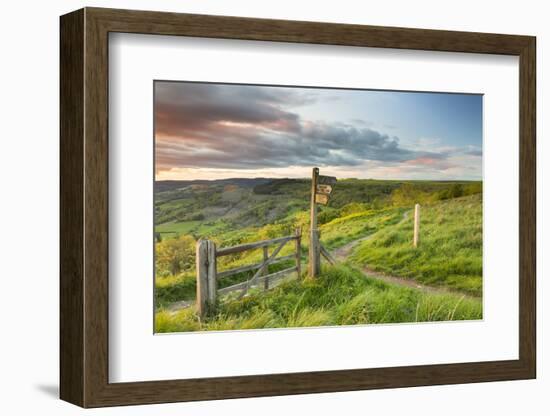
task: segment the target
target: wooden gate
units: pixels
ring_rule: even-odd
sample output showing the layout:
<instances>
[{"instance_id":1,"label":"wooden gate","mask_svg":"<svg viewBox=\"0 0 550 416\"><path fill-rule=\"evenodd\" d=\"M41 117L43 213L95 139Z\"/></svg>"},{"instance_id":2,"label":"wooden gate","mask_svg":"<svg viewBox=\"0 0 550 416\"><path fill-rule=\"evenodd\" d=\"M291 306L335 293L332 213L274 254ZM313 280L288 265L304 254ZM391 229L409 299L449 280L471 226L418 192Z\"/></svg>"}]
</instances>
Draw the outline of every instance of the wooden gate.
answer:
<instances>
[{"instance_id":1,"label":"wooden gate","mask_svg":"<svg viewBox=\"0 0 550 416\"><path fill-rule=\"evenodd\" d=\"M217 249L214 242L205 239L197 241L196 252L197 296L197 310L200 316L204 316L210 307L215 304L219 295L240 291L239 298L243 297L251 287L262 284L265 291L272 285L286 275L295 271L299 279L301 275L301 229L297 228L294 235L248 243L235 246ZM217 271L217 258L260 248L263 250L263 262L243 266L220 272ZM217 280L231 275L256 270L255 274L249 280L218 290ZM269 274L268 273L268 265L295 259L295 266ZM277 257L284 246L292 240L295 244L294 254ZM269 255L268 246L275 246L274 250Z\"/></svg>"}]
</instances>

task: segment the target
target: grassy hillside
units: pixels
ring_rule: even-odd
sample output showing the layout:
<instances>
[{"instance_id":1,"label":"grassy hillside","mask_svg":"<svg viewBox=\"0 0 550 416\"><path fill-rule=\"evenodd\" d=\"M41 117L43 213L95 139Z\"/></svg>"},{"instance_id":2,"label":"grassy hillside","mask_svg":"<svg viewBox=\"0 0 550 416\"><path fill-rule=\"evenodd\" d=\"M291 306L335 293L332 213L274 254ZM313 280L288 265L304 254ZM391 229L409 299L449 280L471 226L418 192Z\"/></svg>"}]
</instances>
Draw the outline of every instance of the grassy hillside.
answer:
<instances>
[{"instance_id":1,"label":"grassy hillside","mask_svg":"<svg viewBox=\"0 0 550 416\"><path fill-rule=\"evenodd\" d=\"M353 263L362 266L366 266L377 271L398 276L412 278L429 285L444 285L451 288L465 291L480 296L482 288L482 207L481 194L447 200L421 207L420 243L418 248L413 248L411 244L413 229L413 215L409 216L406 221L384 227L371 238L360 243L351 258Z\"/></svg>"},{"instance_id":2,"label":"grassy hillside","mask_svg":"<svg viewBox=\"0 0 550 416\"><path fill-rule=\"evenodd\" d=\"M157 233L155 295L157 332L214 329L251 328L404 322L482 318L481 297L482 285L481 182L386 181L349 179L337 181L329 206L319 206L319 224L322 244L330 250L346 249L346 260L337 266L324 269L319 281L291 281L267 292L253 291L241 300L221 299L214 315L199 321L192 306L174 314L168 310L174 302L194 300L196 289L195 264L195 243L200 238L208 238L221 247L290 235L298 227L302 227L302 270L306 270L309 222L309 180L262 179L231 179L220 181L168 181L155 184L155 229ZM380 282L365 276L365 268L442 287L456 292L427 292ZM262 255L261 249L219 258L218 271L260 262ZM416 202L422 203L420 248L412 249L412 208ZM254 272L245 272L218 280L218 287L222 288L249 279ZM270 265L269 273L293 266L293 261ZM280 252L282 257L294 250L290 243Z\"/></svg>"},{"instance_id":3,"label":"grassy hillside","mask_svg":"<svg viewBox=\"0 0 550 416\"><path fill-rule=\"evenodd\" d=\"M216 181L164 181L155 183L155 230L164 238L170 238L183 233L199 237L210 237L250 227L255 228L292 220L304 213L306 219L309 203L310 181L302 179L231 179ZM450 197L453 188L460 187L462 193L480 193L479 182L399 181L344 179L337 182L329 206L320 207L319 220L320 224L326 223L336 218L367 209L379 210L397 205L404 205L416 198L418 203L428 199L444 199Z\"/></svg>"},{"instance_id":4,"label":"grassy hillside","mask_svg":"<svg viewBox=\"0 0 550 416\"><path fill-rule=\"evenodd\" d=\"M329 249L337 248L357 239L373 234L382 229L398 223L403 217L407 210L406 208L387 208L389 209L376 210L366 209L341 216L325 224L320 226L321 242Z\"/></svg>"},{"instance_id":5,"label":"grassy hillside","mask_svg":"<svg viewBox=\"0 0 550 416\"><path fill-rule=\"evenodd\" d=\"M304 280L287 282L268 292L253 292L248 296L240 300L230 300L219 306L216 314L201 321L196 315L193 308L185 309L173 314L162 309L157 312L155 322L156 332L179 332L188 331L268 328L307 327L315 326L437 321L454 320L473 320L482 318L482 306L480 300L457 294L435 294L407 288L390 285L376 280L365 278L360 271L344 266L324 267L321 276L315 281Z\"/></svg>"}]
</instances>

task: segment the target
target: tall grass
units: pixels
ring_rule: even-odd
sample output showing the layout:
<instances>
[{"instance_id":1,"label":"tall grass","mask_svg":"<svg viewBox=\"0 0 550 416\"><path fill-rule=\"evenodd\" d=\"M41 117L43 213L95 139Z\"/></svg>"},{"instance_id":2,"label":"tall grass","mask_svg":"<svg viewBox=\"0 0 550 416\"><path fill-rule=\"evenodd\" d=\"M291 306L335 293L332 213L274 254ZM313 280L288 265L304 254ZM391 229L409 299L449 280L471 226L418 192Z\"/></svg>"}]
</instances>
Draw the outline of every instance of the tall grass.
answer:
<instances>
[{"instance_id":1,"label":"tall grass","mask_svg":"<svg viewBox=\"0 0 550 416\"><path fill-rule=\"evenodd\" d=\"M467 297L457 294L433 294L410 288L396 286L367 278L359 271L346 266L324 267L320 277L314 281L306 280L289 281L267 292L251 291L249 295L241 299L222 299L218 305L214 314L203 320L199 319L192 307L173 314L161 308L156 314L155 325L156 332L183 332L188 331L300 327L312 327L332 325L342 325L459 320L473 320L482 318L482 305L480 299Z\"/></svg>"}]
</instances>

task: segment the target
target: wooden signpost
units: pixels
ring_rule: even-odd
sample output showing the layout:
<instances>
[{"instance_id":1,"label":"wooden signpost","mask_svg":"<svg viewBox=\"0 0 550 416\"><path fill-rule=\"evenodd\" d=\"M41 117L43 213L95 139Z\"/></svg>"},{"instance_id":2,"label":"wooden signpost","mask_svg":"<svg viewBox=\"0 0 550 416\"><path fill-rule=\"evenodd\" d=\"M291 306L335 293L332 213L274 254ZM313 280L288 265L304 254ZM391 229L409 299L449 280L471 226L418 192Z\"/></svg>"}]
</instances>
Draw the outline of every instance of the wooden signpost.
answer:
<instances>
[{"instance_id":1,"label":"wooden signpost","mask_svg":"<svg viewBox=\"0 0 550 416\"><path fill-rule=\"evenodd\" d=\"M310 218L310 237L309 252L308 275L310 278L314 278L318 276L320 271L320 260L322 248L319 239L319 231L317 227L317 204L327 205L330 199L330 195L332 191L332 186L336 183L337 179L335 177L319 175L319 168L313 168L312 173L311 199Z\"/></svg>"},{"instance_id":2,"label":"wooden signpost","mask_svg":"<svg viewBox=\"0 0 550 416\"><path fill-rule=\"evenodd\" d=\"M314 278L319 274L320 268L320 252L318 236L317 221L317 214L316 191L318 182L319 172L319 168L313 168L312 175L310 217L310 239L309 250L308 273L309 278Z\"/></svg>"},{"instance_id":3,"label":"wooden signpost","mask_svg":"<svg viewBox=\"0 0 550 416\"><path fill-rule=\"evenodd\" d=\"M319 194L323 194L330 195L330 194L332 191L332 186L330 185L318 184L317 187L317 193Z\"/></svg>"},{"instance_id":4,"label":"wooden signpost","mask_svg":"<svg viewBox=\"0 0 550 416\"><path fill-rule=\"evenodd\" d=\"M320 186L323 185L328 185L331 189L333 188L329 185L333 185L336 184L337 180L336 177L331 176L327 176L319 175L317 184Z\"/></svg>"},{"instance_id":5,"label":"wooden signpost","mask_svg":"<svg viewBox=\"0 0 550 416\"><path fill-rule=\"evenodd\" d=\"M329 196L326 194L316 194L315 197L315 202L318 204L327 205L329 200Z\"/></svg>"}]
</instances>

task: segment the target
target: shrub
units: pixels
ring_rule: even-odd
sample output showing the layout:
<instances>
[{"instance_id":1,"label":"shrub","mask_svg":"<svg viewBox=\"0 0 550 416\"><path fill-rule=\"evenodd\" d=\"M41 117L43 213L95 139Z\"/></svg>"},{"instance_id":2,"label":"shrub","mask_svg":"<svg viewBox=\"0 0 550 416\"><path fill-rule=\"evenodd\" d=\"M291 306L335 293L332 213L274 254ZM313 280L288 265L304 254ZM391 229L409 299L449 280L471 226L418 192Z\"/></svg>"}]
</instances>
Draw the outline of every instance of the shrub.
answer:
<instances>
[{"instance_id":1,"label":"shrub","mask_svg":"<svg viewBox=\"0 0 550 416\"><path fill-rule=\"evenodd\" d=\"M392 204L395 206L410 206L419 203L427 202L433 199L429 193L410 183L405 183L392 192L391 196Z\"/></svg>"},{"instance_id":2,"label":"shrub","mask_svg":"<svg viewBox=\"0 0 550 416\"><path fill-rule=\"evenodd\" d=\"M182 235L177 238L163 240L155 244L156 260L156 272L159 274L166 274L167 272L172 275L176 275L183 271L191 269L193 267L195 260L195 240L192 236L186 235Z\"/></svg>"}]
</instances>

